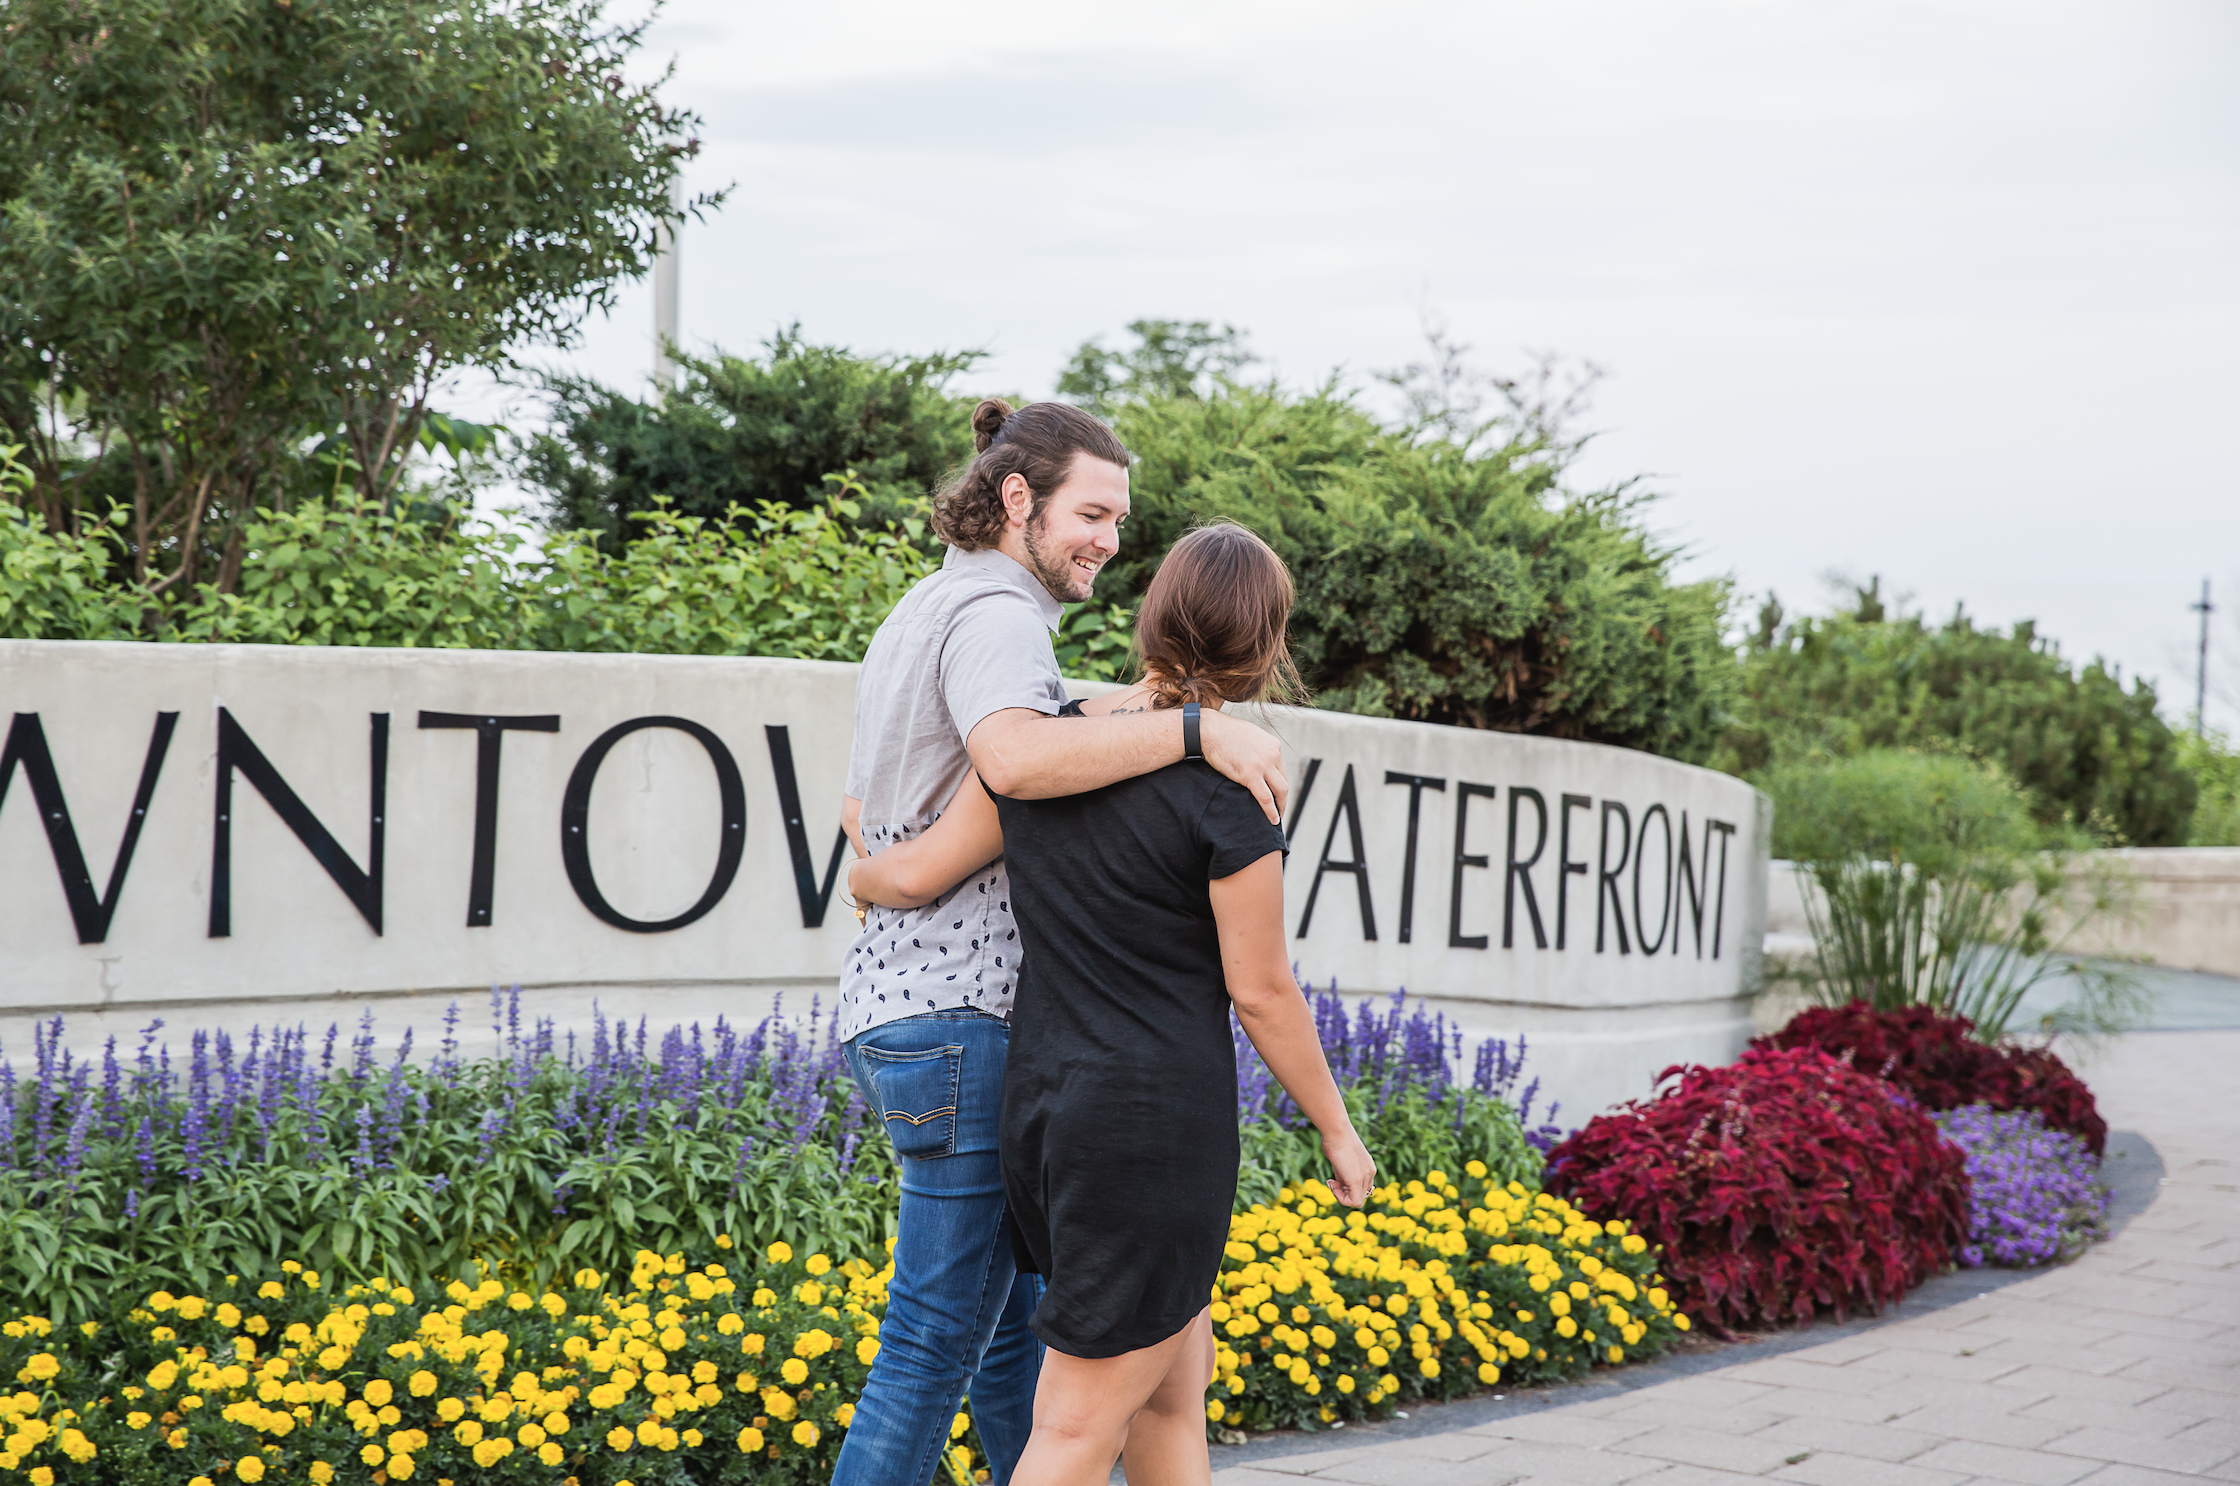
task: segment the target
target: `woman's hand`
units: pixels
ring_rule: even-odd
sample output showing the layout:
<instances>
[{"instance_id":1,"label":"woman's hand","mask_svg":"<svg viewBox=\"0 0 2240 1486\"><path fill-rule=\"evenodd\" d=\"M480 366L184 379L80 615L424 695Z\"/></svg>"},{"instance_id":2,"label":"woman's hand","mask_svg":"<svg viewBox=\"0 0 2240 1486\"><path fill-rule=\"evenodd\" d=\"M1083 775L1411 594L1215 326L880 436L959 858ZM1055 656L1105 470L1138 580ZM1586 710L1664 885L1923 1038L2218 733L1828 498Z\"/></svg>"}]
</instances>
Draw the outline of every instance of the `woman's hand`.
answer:
<instances>
[{"instance_id":1,"label":"woman's hand","mask_svg":"<svg viewBox=\"0 0 2240 1486\"><path fill-rule=\"evenodd\" d=\"M1373 1188L1376 1169L1374 1161L1357 1135L1349 1125L1336 1138L1326 1132L1322 1136L1323 1149L1332 1169L1331 1188L1342 1204L1360 1209Z\"/></svg>"}]
</instances>

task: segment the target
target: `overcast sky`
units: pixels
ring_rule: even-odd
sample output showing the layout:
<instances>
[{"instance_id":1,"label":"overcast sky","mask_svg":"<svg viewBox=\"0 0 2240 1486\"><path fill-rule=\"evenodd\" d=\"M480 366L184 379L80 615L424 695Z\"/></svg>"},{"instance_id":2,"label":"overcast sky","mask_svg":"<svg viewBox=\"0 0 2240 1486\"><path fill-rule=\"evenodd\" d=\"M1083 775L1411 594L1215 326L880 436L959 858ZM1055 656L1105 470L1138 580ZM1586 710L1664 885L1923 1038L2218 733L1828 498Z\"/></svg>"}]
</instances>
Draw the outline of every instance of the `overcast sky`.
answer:
<instances>
[{"instance_id":1,"label":"overcast sky","mask_svg":"<svg viewBox=\"0 0 2240 1486\"><path fill-rule=\"evenodd\" d=\"M733 187L729 203L682 236L682 330L687 345L747 351L780 323L865 351L987 348L969 388L1045 395L1072 348L1142 316L1234 322L1287 381L1354 380L1420 355L1419 313L1433 306L1490 367L1522 366L1526 348L1560 351L1607 367L1583 479L1650 475L1659 526L1689 551L1686 570L1824 610L1829 571L1874 575L1940 618L1958 602L1996 624L2032 617L2073 656L2101 655L2159 683L2168 717L2190 713L2199 584L2215 581L2222 690L2210 722L2240 729L2240 5L2203 3L1710 3L1250 3L1150 0L1119 6L671 1L650 35L649 60L678 66L667 97L705 116L692 188ZM651 354L651 289L636 286L566 361L615 383L643 386Z\"/></svg>"}]
</instances>

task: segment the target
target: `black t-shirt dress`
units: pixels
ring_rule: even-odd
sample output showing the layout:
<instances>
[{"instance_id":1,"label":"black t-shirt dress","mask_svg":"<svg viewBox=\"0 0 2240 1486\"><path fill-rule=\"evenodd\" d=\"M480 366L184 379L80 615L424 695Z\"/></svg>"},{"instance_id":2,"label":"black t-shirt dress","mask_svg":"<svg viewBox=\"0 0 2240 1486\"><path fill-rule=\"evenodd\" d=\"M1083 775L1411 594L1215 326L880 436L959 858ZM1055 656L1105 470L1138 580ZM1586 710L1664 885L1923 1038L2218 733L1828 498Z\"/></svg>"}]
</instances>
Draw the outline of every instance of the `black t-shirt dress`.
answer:
<instances>
[{"instance_id":1,"label":"black t-shirt dress","mask_svg":"<svg viewBox=\"0 0 2240 1486\"><path fill-rule=\"evenodd\" d=\"M1047 1344L1075 1357L1109 1357L1155 1344L1181 1331L1208 1303L1227 1238L1239 1160L1234 1043L1209 885L1286 846L1249 792L1200 761L1188 761L1080 796L1030 801L996 797L1024 953L1012 1020L1001 1122L1003 1172L1021 1265L1045 1276L1048 1289L1030 1324Z\"/></svg>"}]
</instances>

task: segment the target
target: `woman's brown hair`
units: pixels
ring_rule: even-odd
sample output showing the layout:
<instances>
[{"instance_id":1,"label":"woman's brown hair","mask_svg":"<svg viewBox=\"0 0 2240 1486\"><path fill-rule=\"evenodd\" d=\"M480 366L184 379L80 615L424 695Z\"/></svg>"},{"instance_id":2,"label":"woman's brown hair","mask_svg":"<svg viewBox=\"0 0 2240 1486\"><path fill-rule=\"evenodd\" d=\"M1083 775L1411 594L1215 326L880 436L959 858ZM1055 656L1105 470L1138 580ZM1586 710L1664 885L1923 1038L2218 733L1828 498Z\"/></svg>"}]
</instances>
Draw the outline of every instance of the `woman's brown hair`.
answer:
<instances>
[{"instance_id":1,"label":"woman's brown hair","mask_svg":"<svg viewBox=\"0 0 2240 1486\"><path fill-rule=\"evenodd\" d=\"M1170 548L1147 590L1135 620L1136 647L1154 708L1173 708L1190 701L1303 701L1306 694L1288 651L1287 627L1294 596L1293 580L1281 558L1258 536L1240 524L1221 522L1191 530Z\"/></svg>"},{"instance_id":2,"label":"woman's brown hair","mask_svg":"<svg viewBox=\"0 0 2240 1486\"><path fill-rule=\"evenodd\" d=\"M969 552L997 546L1008 518L1001 494L1002 482L1013 473L1023 476L1032 495L1029 522L1038 517L1045 502L1065 480L1077 455L1087 454L1127 469L1132 457L1109 427L1077 406L1053 401L1034 403L1016 410L999 398L981 400L972 416L976 456L934 498L931 520L936 535L947 544Z\"/></svg>"}]
</instances>

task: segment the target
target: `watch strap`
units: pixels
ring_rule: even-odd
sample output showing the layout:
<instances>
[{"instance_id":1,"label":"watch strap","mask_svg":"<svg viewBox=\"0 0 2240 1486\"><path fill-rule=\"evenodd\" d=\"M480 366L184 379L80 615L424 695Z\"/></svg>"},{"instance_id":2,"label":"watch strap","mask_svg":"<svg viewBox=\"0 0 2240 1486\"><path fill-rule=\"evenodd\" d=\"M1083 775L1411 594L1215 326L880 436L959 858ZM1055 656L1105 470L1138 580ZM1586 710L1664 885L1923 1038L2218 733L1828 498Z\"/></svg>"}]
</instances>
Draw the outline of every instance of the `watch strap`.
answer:
<instances>
[{"instance_id":1,"label":"watch strap","mask_svg":"<svg viewBox=\"0 0 2240 1486\"><path fill-rule=\"evenodd\" d=\"M1201 737L1201 718L1200 703L1193 701L1185 703L1182 707L1184 760L1203 760Z\"/></svg>"}]
</instances>

